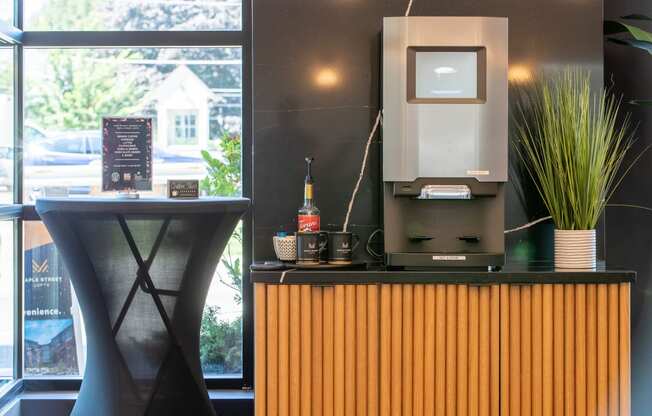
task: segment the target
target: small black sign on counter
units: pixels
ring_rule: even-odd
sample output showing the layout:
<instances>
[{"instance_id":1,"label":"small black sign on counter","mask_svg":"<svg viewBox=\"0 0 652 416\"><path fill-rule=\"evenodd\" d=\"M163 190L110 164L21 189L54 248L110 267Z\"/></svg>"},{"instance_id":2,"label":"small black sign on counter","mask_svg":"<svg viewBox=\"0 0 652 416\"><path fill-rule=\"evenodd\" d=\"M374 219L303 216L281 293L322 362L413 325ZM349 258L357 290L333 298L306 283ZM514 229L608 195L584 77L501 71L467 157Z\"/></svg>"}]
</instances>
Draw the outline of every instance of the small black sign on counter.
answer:
<instances>
[{"instance_id":1,"label":"small black sign on counter","mask_svg":"<svg viewBox=\"0 0 652 416\"><path fill-rule=\"evenodd\" d=\"M168 180L168 197L175 199L194 199L199 198L199 180Z\"/></svg>"},{"instance_id":2,"label":"small black sign on counter","mask_svg":"<svg viewBox=\"0 0 652 416\"><path fill-rule=\"evenodd\" d=\"M107 117L102 119L103 155L102 166L103 164L102 187L103 191L147 191L152 190L152 118L127 118Z\"/></svg>"}]
</instances>

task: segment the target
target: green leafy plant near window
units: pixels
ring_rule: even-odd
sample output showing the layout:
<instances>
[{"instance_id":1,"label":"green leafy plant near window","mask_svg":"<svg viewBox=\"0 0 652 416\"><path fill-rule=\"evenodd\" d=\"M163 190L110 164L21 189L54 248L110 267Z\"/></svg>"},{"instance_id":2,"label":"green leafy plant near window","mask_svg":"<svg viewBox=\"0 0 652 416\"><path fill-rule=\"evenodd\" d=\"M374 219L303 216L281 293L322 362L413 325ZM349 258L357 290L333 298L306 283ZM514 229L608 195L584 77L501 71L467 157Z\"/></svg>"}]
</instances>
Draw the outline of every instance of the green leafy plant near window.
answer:
<instances>
[{"instance_id":1,"label":"green leafy plant near window","mask_svg":"<svg viewBox=\"0 0 652 416\"><path fill-rule=\"evenodd\" d=\"M633 24L633 22L639 22L648 24L652 24L652 18L641 14L632 14L630 15L622 16L620 20L608 20L604 22L604 33L607 37L607 40L614 43L628 46L642 50L652 55L652 34L638 26ZM634 99L629 101L631 104L652 106L652 99L647 98L645 99Z\"/></svg>"},{"instance_id":2,"label":"green leafy plant near window","mask_svg":"<svg viewBox=\"0 0 652 416\"><path fill-rule=\"evenodd\" d=\"M204 372L208 374L237 374L242 372L242 319L239 318L233 321L227 321L220 319L219 312L219 308L211 306L206 308L204 312L201 328L201 339L200 354L203 365Z\"/></svg>"},{"instance_id":3,"label":"green leafy plant near window","mask_svg":"<svg viewBox=\"0 0 652 416\"><path fill-rule=\"evenodd\" d=\"M221 158L214 157L206 150L202 151L202 156L207 165L208 175L201 181L201 189L209 195L218 196L241 196L241 140L239 135L224 133L218 143Z\"/></svg>"},{"instance_id":4,"label":"green leafy plant near window","mask_svg":"<svg viewBox=\"0 0 652 416\"><path fill-rule=\"evenodd\" d=\"M242 372L242 317L230 321L220 320L220 308L215 306L208 306L204 312L201 329L201 340L200 353L205 373L224 373L233 374ZM220 157L214 157L207 151L201 151L207 166L207 177L201 181L201 190L210 196L241 196L241 140L239 135L225 133L218 142ZM242 265L239 250L242 246L242 227L238 226L231 239L222 257L221 262L226 272L226 276L219 275L220 282L234 290L234 301L241 306L242 298Z\"/></svg>"},{"instance_id":5,"label":"green leafy plant near window","mask_svg":"<svg viewBox=\"0 0 652 416\"><path fill-rule=\"evenodd\" d=\"M610 197L622 178L619 174L619 168L633 141L628 116L620 124L618 120L620 101L605 91L591 95L590 72L577 69L568 69L560 73L539 79L520 91L523 96L518 107L516 119L516 138L515 149L520 156L557 228L561 230L593 230Z\"/></svg>"}]
</instances>

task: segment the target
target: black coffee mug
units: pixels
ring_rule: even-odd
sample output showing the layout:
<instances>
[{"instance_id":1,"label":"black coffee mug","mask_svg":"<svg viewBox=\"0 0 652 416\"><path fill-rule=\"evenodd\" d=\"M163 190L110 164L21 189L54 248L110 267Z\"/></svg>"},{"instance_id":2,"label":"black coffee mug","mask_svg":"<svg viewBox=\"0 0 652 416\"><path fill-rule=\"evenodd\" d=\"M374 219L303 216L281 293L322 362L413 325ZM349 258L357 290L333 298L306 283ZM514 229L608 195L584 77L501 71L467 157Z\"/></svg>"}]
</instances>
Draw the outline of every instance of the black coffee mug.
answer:
<instances>
[{"instance_id":1,"label":"black coffee mug","mask_svg":"<svg viewBox=\"0 0 652 416\"><path fill-rule=\"evenodd\" d=\"M343 265L352 263L352 255L360 240L358 236L350 232L329 232L328 239L329 264L334 264Z\"/></svg>"},{"instance_id":2,"label":"black coffee mug","mask_svg":"<svg viewBox=\"0 0 652 416\"><path fill-rule=\"evenodd\" d=\"M297 232L296 234L297 254L297 264L320 264L320 232Z\"/></svg>"}]
</instances>

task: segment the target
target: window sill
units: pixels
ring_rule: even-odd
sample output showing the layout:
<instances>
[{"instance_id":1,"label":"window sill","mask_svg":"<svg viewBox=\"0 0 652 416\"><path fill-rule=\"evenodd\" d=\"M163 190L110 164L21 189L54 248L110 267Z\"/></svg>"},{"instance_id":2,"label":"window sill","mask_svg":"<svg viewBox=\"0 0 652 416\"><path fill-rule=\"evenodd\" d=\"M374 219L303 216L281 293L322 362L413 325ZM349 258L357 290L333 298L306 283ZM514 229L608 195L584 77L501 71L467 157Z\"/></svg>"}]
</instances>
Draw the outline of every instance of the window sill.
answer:
<instances>
[{"instance_id":1,"label":"window sill","mask_svg":"<svg viewBox=\"0 0 652 416\"><path fill-rule=\"evenodd\" d=\"M78 391L59 391L37 392L32 391L19 394L6 405L5 408L0 408L0 416L36 416L44 414L51 416L68 416L78 395ZM253 414L253 403L254 395L253 391L231 390L209 390L209 396L215 408L220 410L220 415L246 415Z\"/></svg>"}]
</instances>

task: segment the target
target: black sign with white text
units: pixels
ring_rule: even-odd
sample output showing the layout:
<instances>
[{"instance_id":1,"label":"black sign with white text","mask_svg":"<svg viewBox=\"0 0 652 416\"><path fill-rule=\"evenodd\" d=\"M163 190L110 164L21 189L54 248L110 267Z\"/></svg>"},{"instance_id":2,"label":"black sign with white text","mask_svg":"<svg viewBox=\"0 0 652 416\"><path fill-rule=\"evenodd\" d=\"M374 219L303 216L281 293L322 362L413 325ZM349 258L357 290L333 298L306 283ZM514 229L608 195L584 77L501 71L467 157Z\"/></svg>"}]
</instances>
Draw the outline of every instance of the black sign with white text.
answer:
<instances>
[{"instance_id":1,"label":"black sign with white text","mask_svg":"<svg viewBox=\"0 0 652 416\"><path fill-rule=\"evenodd\" d=\"M152 118L103 118L102 125L103 149L103 173L102 178L103 182L102 191L152 190Z\"/></svg>"},{"instance_id":2,"label":"black sign with white text","mask_svg":"<svg viewBox=\"0 0 652 416\"><path fill-rule=\"evenodd\" d=\"M199 180L168 180L168 198L179 199L194 199L199 198Z\"/></svg>"}]
</instances>

